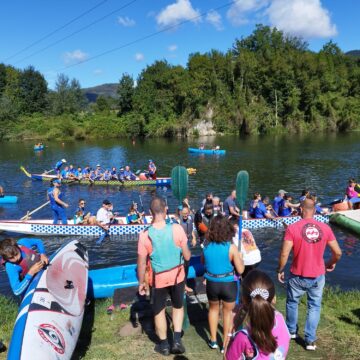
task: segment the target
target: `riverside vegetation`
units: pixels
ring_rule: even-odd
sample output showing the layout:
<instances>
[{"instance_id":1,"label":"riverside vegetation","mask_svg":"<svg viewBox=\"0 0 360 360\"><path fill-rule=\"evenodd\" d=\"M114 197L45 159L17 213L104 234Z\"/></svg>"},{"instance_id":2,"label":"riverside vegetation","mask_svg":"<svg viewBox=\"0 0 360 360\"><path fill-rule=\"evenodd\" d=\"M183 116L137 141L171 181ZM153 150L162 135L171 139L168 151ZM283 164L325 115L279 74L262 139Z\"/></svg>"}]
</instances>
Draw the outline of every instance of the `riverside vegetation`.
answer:
<instances>
[{"instance_id":1,"label":"riverside vegetation","mask_svg":"<svg viewBox=\"0 0 360 360\"><path fill-rule=\"evenodd\" d=\"M325 288L320 324L317 333L319 338L317 342L318 348L316 352L308 352L299 344L292 342L288 356L289 359L297 360L304 359L322 359L326 360L345 359L360 359L360 311L359 307L360 291L342 291L335 289ZM124 337L119 336L119 330L129 319L129 310L114 313L113 318L106 314L106 310L112 299L97 300L93 311L88 311L84 318L83 326L76 351L73 358L89 360L108 359L125 359L129 360L142 359L158 359L163 358L153 352L154 343L149 340L147 335L140 334ZM219 351L209 350L205 338L209 335L205 308L196 303L188 307L191 325L184 335L184 341L187 351L185 355L187 359L220 359ZM0 336L8 345L17 312L17 305L12 301L0 296ZM300 304L299 315L300 333L301 335L305 319L306 305L304 298ZM285 295L283 291L278 289L277 304L276 308L285 314ZM7 353L1 353L0 359L5 359Z\"/></svg>"},{"instance_id":2,"label":"riverside vegetation","mask_svg":"<svg viewBox=\"0 0 360 360\"><path fill-rule=\"evenodd\" d=\"M78 80L69 78L63 74L59 74L54 90L49 90L43 75L31 66L22 70L0 63L0 139L75 139L142 136L149 137L198 135L194 126L201 120L211 121L214 130L219 133L259 134L273 132L346 131L360 128L360 58L343 54L339 47L331 41L327 42L319 52L310 51L306 42L299 38L286 35L282 32L259 24L253 33L245 38L237 39L229 50L225 52L214 50L204 54L196 53L190 55L186 67L170 65L166 60L156 61L141 72L136 80L127 74L122 75L118 85L116 98L99 96L95 103L87 103Z\"/></svg>"}]
</instances>

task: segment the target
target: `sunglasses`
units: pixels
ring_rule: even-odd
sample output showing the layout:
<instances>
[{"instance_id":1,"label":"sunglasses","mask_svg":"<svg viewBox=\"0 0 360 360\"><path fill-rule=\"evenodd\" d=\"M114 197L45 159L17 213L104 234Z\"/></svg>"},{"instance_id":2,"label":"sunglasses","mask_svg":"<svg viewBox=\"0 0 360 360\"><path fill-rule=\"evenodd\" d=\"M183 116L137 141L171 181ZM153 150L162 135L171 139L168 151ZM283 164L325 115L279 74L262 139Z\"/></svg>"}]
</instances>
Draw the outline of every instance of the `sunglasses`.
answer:
<instances>
[{"instance_id":1,"label":"sunglasses","mask_svg":"<svg viewBox=\"0 0 360 360\"><path fill-rule=\"evenodd\" d=\"M80 202L80 205L85 205L85 202Z\"/></svg>"}]
</instances>

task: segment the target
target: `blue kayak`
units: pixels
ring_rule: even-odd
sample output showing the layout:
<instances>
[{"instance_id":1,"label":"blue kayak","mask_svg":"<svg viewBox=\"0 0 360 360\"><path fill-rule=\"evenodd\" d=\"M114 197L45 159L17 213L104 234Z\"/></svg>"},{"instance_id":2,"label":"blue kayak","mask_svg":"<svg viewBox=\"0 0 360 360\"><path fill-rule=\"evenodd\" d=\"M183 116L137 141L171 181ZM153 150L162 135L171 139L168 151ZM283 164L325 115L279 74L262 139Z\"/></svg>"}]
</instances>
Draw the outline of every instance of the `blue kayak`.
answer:
<instances>
[{"instance_id":1,"label":"blue kayak","mask_svg":"<svg viewBox=\"0 0 360 360\"><path fill-rule=\"evenodd\" d=\"M192 153L207 154L211 155L215 154L220 155L224 155L226 154L226 150L219 150L203 149L203 150L196 148L188 148L188 152Z\"/></svg>"},{"instance_id":2,"label":"blue kayak","mask_svg":"<svg viewBox=\"0 0 360 360\"><path fill-rule=\"evenodd\" d=\"M99 298L103 298L112 297L115 289L129 288L130 287L138 286L137 271L137 265L134 264L117 266L92 270L89 271L88 296L96 299ZM188 276L188 279L202 276L204 272L204 267L201 263L200 256L193 256L190 261Z\"/></svg>"},{"instance_id":3,"label":"blue kayak","mask_svg":"<svg viewBox=\"0 0 360 360\"><path fill-rule=\"evenodd\" d=\"M16 196L2 196L4 197L0 197L0 204L13 203L17 203L18 197Z\"/></svg>"},{"instance_id":4,"label":"blue kayak","mask_svg":"<svg viewBox=\"0 0 360 360\"><path fill-rule=\"evenodd\" d=\"M39 151L43 150L45 146L44 145L38 146L35 145L34 147L34 151Z\"/></svg>"}]
</instances>

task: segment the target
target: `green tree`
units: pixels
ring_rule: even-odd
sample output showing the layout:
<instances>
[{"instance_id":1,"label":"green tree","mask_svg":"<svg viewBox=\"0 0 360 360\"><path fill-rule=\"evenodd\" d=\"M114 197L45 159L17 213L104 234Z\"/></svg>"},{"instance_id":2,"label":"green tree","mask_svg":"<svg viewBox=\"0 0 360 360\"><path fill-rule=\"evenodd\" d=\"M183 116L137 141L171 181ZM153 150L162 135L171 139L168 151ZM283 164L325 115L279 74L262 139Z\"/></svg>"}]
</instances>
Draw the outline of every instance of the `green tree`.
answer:
<instances>
[{"instance_id":1,"label":"green tree","mask_svg":"<svg viewBox=\"0 0 360 360\"><path fill-rule=\"evenodd\" d=\"M117 92L119 99L118 103L119 107L119 110L118 115L120 116L129 112L133 109L134 84L134 80L131 76L127 74L123 74L119 82Z\"/></svg>"}]
</instances>

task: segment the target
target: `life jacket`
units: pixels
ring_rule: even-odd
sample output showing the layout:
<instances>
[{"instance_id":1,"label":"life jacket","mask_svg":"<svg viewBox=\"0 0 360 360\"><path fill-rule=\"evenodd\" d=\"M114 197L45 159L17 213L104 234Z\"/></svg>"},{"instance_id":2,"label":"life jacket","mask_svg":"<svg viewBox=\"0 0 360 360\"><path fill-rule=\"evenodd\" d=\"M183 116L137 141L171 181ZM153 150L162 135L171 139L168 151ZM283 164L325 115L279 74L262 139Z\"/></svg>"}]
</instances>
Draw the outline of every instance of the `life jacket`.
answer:
<instances>
[{"instance_id":1,"label":"life jacket","mask_svg":"<svg viewBox=\"0 0 360 360\"><path fill-rule=\"evenodd\" d=\"M187 236L188 240L190 240L192 239L193 225L193 221L191 216L189 214L189 216L186 222L183 221L183 219L180 219L179 223L184 230Z\"/></svg>"},{"instance_id":2,"label":"life jacket","mask_svg":"<svg viewBox=\"0 0 360 360\"><path fill-rule=\"evenodd\" d=\"M180 268L184 262L181 249L174 244L173 235L173 231L172 224L166 224L163 229L157 229L152 226L148 227L148 236L152 244L153 251L150 256L151 266L154 274L157 274L171 270L175 268Z\"/></svg>"},{"instance_id":3,"label":"life jacket","mask_svg":"<svg viewBox=\"0 0 360 360\"><path fill-rule=\"evenodd\" d=\"M57 203L54 197L54 187L52 187L48 189L47 192L50 202L51 207L63 207ZM63 197L63 194L59 191L58 199L59 198L61 201Z\"/></svg>"},{"instance_id":4,"label":"life jacket","mask_svg":"<svg viewBox=\"0 0 360 360\"><path fill-rule=\"evenodd\" d=\"M202 220L198 225L198 230L200 230L204 235L207 232L210 225L210 223L214 216L212 215L210 218L205 215L206 214L201 213L202 219Z\"/></svg>"},{"instance_id":5,"label":"life jacket","mask_svg":"<svg viewBox=\"0 0 360 360\"><path fill-rule=\"evenodd\" d=\"M40 261L40 255L35 251L24 246L18 245L20 249L21 253L21 261L18 263L10 263L12 264L20 266L22 270L19 275L21 281L23 279L28 272L31 267L36 263ZM7 261L2 260L1 264L2 264L4 267Z\"/></svg>"}]
</instances>

